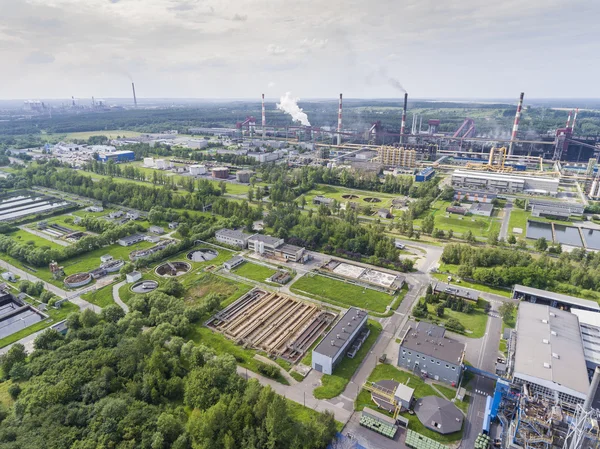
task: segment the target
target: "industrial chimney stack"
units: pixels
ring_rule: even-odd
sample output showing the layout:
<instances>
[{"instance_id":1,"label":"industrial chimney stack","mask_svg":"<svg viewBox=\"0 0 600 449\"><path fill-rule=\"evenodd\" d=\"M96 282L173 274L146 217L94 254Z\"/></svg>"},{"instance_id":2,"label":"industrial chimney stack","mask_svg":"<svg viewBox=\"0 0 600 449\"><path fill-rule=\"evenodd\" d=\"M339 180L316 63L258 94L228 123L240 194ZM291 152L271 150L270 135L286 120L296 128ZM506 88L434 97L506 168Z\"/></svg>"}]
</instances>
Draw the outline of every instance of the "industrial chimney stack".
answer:
<instances>
[{"instance_id":1,"label":"industrial chimney stack","mask_svg":"<svg viewBox=\"0 0 600 449\"><path fill-rule=\"evenodd\" d=\"M600 367L596 366L594 373L585 401L582 408L586 411L590 410L597 390L600 383Z\"/></svg>"},{"instance_id":2,"label":"industrial chimney stack","mask_svg":"<svg viewBox=\"0 0 600 449\"><path fill-rule=\"evenodd\" d=\"M337 133L338 131L337 138L337 145L341 145L341 141L342 123L342 93L340 93L339 98L338 120Z\"/></svg>"},{"instance_id":3,"label":"industrial chimney stack","mask_svg":"<svg viewBox=\"0 0 600 449\"><path fill-rule=\"evenodd\" d=\"M401 123L400 136L400 144L404 143L404 136L406 123L407 105L408 94L406 92L404 96L404 101L402 117Z\"/></svg>"},{"instance_id":4,"label":"industrial chimney stack","mask_svg":"<svg viewBox=\"0 0 600 449\"><path fill-rule=\"evenodd\" d=\"M517 137L517 135L522 108L524 96L524 92L521 92L519 101L515 117L509 148L509 149L508 155L512 155L513 151L513 144Z\"/></svg>"},{"instance_id":5,"label":"industrial chimney stack","mask_svg":"<svg viewBox=\"0 0 600 449\"><path fill-rule=\"evenodd\" d=\"M132 81L132 87L133 95L134 105L137 109L137 101L135 87L134 83Z\"/></svg>"},{"instance_id":6,"label":"industrial chimney stack","mask_svg":"<svg viewBox=\"0 0 600 449\"><path fill-rule=\"evenodd\" d=\"M578 114L578 108L577 108L574 115L572 124L571 128L572 132L573 133L575 129L577 116Z\"/></svg>"},{"instance_id":7,"label":"industrial chimney stack","mask_svg":"<svg viewBox=\"0 0 600 449\"><path fill-rule=\"evenodd\" d=\"M265 111L264 96L264 92L262 95L262 137L265 138L266 136L266 118Z\"/></svg>"}]
</instances>

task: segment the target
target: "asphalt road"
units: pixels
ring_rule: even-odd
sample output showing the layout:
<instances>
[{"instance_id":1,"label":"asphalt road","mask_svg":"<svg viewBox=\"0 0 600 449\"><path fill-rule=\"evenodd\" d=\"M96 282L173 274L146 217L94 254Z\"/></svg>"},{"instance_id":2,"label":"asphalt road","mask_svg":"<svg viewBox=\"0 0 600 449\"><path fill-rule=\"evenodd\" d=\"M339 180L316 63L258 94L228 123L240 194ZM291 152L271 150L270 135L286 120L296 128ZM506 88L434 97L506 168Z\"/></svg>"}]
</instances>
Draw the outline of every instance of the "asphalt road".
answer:
<instances>
[{"instance_id":1,"label":"asphalt road","mask_svg":"<svg viewBox=\"0 0 600 449\"><path fill-rule=\"evenodd\" d=\"M501 238L505 239L508 237L510 216L513 206L512 200L509 199L506 204L506 205L504 209L504 215L503 220L501 225L501 229L499 234L499 238Z\"/></svg>"}]
</instances>

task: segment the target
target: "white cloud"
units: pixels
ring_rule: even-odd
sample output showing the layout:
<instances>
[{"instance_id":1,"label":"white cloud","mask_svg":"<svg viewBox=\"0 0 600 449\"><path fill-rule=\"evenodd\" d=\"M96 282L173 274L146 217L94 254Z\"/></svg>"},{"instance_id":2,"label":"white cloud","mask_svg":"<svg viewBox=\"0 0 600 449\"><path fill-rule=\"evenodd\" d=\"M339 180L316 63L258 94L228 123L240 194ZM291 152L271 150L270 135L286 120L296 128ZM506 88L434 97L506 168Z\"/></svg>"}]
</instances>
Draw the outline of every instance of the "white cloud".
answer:
<instances>
[{"instance_id":1,"label":"white cloud","mask_svg":"<svg viewBox=\"0 0 600 449\"><path fill-rule=\"evenodd\" d=\"M282 55L286 53L286 49L284 47L274 44L269 44L267 47L267 51L269 54L277 56Z\"/></svg>"}]
</instances>

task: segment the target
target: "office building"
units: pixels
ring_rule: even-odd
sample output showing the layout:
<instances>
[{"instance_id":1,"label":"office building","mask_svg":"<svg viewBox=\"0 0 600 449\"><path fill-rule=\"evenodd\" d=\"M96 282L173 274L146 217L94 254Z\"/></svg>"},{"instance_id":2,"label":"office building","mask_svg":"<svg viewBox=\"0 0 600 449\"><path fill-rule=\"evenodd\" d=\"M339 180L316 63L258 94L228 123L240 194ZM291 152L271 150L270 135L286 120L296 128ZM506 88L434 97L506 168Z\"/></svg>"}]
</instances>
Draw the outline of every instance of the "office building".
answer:
<instances>
[{"instance_id":1,"label":"office building","mask_svg":"<svg viewBox=\"0 0 600 449\"><path fill-rule=\"evenodd\" d=\"M225 244L232 246L236 246L240 248L245 249L248 245L248 239L252 236L250 235L238 230L224 229L216 231L215 236L217 242Z\"/></svg>"},{"instance_id":2,"label":"office building","mask_svg":"<svg viewBox=\"0 0 600 449\"><path fill-rule=\"evenodd\" d=\"M452 186L458 189L464 188L469 190L488 191L495 193L525 193L555 196L558 192L559 179L546 177L520 176L490 172L483 172L459 170L455 170L452 175Z\"/></svg>"}]
</instances>

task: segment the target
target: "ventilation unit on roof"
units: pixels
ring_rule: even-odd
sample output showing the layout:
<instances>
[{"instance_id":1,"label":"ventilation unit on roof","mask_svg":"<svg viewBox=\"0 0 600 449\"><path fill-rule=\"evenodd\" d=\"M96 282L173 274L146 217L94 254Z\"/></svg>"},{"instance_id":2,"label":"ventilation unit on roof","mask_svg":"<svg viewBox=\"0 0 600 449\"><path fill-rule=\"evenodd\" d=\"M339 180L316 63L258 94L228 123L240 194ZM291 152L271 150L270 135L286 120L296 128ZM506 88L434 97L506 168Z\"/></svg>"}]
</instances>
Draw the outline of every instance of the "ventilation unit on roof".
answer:
<instances>
[{"instance_id":1,"label":"ventilation unit on roof","mask_svg":"<svg viewBox=\"0 0 600 449\"><path fill-rule=\"evenodd\" d=\"M552 337L553 336L557 336L557 332L553 330L551 332Z\"/></svg>"},{"instance_id":2,"label":"ventilation unit on roof","mask_svg":"<svg viewBox=\"0 0 600 449\"><path fill-rule=\"evenodd\" d=\"M542 323L547 324L548 324L548 320L546 319L542 319Z\"/></svg>"},{"instance_id":3,"label":"ventilation unit on roof","mask_svg":"<svg viewBox=\"0 0 600 449\"><path fill-rule=\"evenodd\" d=\"M549 369L551 366L549 363L544 362L544 367Z\"/></svg>"},{"instance_id":4,"label":"ventilation unit on roof","mask_svg":"<svg viewBox=\"0 0 600 449\"><path fill-rule=\"evenodd\" d=\"M545 339L544 339L541 341L545 344L549 344L549 340Z\"/></svg>"},{"instance_id":5,"label":"ventilation unit on roof","mask_svg":"<svg viewBox=\"0 0 600 449\"><path fill-rule=\"evenodd\" d=\"M333 340L331 340L331 345L334 346L335 346L335 341Z\"/></svg>"},{"instance_id":6,"label":"ventilation unit on roof","mask_svg":"<svg viewBox=\"0 0 600 449\"><path fill-rule=\"evenodd\" d=\"M556 314L554 312L550 312L550 316L552 317L556 317Z\"/></svg>"},{"instance_id":7,"label":"ventilation unit on roof","mask_svg":"<svg viewBox=\"0 0 600 449\"><path fill-rule=\"evenodd\" d=\"M552 353L552 357L556 359L560 359L560 358L559 354L555 353Z\"/></svg>"}]
</instances>

